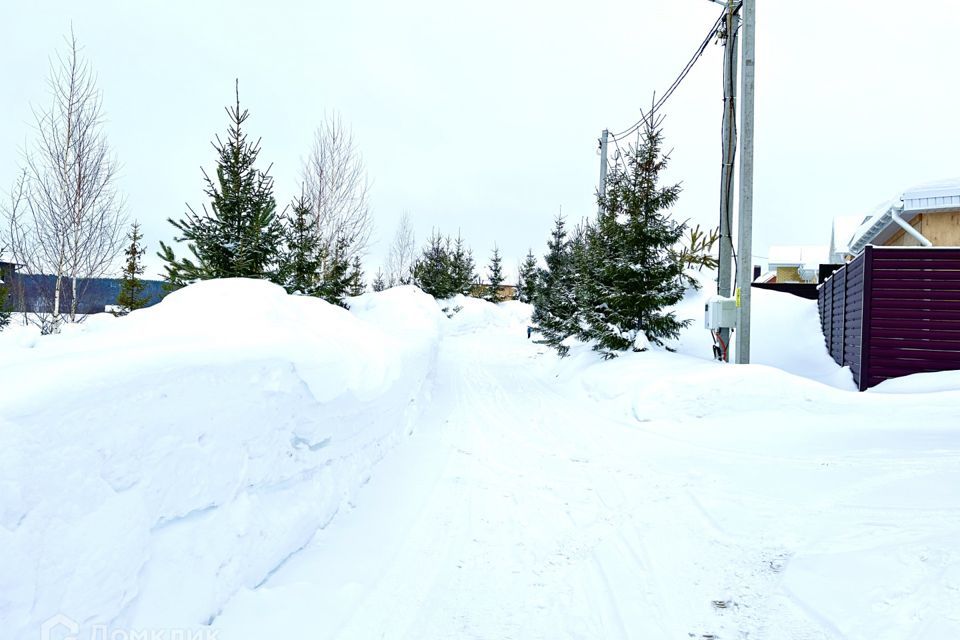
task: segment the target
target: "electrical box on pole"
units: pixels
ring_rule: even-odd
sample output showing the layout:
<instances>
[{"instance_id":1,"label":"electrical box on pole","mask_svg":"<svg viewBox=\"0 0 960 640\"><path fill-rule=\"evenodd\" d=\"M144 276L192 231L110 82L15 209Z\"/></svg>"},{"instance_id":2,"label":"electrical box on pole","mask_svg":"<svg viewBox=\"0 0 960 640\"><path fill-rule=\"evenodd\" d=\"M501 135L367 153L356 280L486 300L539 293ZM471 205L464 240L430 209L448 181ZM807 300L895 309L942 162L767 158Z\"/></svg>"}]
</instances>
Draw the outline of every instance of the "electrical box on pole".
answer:
<instances>
[{"instance_id":1,"label":"electrical box on pole","mask_svg":"<svg viewBox=\"0 0 960 640\"><path fill-rule=\"evenodd\" d=\"M737 315L736 301L734 298L718 296L713 296L706 301L705 308L705 328L713 331L728 330L736 327Z\"/></svg>"}]
</instances>

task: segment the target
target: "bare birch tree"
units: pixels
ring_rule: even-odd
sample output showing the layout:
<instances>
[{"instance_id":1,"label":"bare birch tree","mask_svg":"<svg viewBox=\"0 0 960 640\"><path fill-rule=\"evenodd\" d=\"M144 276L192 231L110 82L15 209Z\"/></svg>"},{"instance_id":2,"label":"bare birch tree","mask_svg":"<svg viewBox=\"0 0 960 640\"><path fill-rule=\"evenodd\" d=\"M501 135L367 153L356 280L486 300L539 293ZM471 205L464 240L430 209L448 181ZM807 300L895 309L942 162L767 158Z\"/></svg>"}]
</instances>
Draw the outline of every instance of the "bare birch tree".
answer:
<instances>
[{"instance_id":1,"label":"bare birch tree","mask_svg":"<svg viewBox=\"0 0 960 640\"><path fill-rule=\"evenodd\" d=\"M348 246L346 259L351 260L356 256L363 255L369 244L373 225L369 205L370 186L362 157L355 144L351 130L344 125L337 114L328 114L315 133L312 147L302 169L302 176L308 198L312 204L313 214L328 255L332 255L333 250L339 238L345 240Z\"/></svg>"},{"instance_id":2,"label":"bare birch tree","mask_svg":"<svg viewBox=\"0 0 960 640\"><path fill-rule=\"evenodd\" d=\"M125 220L122 200L116 189L117 164L111 153L103 131L102 94L95 86L95 77L89 63L80 57L80 48L71 28L65 52L52 61L48 81L51 98L48 108L34 110L36 137L33 144L24 150L24 165L14 187L6 214L5 232L13 259L21 265L25 274L51 276L42 296L49 299L49 308L36 309L34 321L48 332L57 330L63 320L76 321L86 279L100 277L111 271L122 248ZM69 305L64 309L63 293L69 291Z\"/></svg>"},{"instance_id":3,"label":"bare birch tree","mask_svg":"<svg viewBox=\"0 0 960 640\"><path fill-rule=\"evenodd\" d=\"M405 211L402 215L386 258L387 282L388 287L410 284L412 280L413 264L416 258L416 246L414 232L410 220L409 213Z\"/></svg>"}]
</instances>

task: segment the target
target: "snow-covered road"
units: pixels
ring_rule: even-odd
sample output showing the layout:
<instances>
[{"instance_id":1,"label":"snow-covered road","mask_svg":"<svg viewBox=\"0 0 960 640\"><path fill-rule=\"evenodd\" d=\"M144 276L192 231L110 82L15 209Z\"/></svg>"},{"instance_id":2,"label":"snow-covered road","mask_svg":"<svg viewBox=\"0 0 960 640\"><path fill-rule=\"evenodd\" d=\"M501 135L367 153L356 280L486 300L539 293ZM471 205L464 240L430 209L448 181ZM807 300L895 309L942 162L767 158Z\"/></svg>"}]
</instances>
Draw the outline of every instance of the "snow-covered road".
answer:
<instances>
[{"instance_id":1,"label":"snow-covered road","mask_svg":"<svg viewBox=\"0 0 960 640\"><path fill-rule=\"evenodd\" d=\"M606 395L571 365L567 373L523 335L522 325L507 325L451 330L442 343L432 401L412 436L381 463L354 503L258 588L237 594L213 621L221 639L296 637L356 639L556 638L960 638L960 447L953 433L955 394L918 409L889 396L871 396L872 416L857 416L857 396L815 385L780 389L775 375L769 397L784 399L756 406L739 421L701 408L704 398L665 396L677 419L645 418L624 400L630 392L611 384ZM699 367L672 371L667 365L661 385L703 373ZM684 356L650 353L651 367ZM656 372L641 384L656 390ZM879 414L889 416L892 426L877 424ZM852 410L838 399L854 398Z\"/></svg>"},{"instance_id":2,"label":"snow-covered road","mask_svg":"<svg viewBox=\"0 0 960 640\"><path fill-rule=\"evenodd\" d=\"M825 354L812 302L758 290L755 332L758 359L772 365L728 366L693 356L710 352L701 329L691 328L679 341L680 354L654 349L605 361L580 344L563 361L526 338L529 306L459 299L460 312L446 319L433 299L409 286L355 298L350 312L258 281L228 280L195 284L125 318L99 317L50 338L22 329L0 338L0 639L36 639L45 622L68 619L48 640L145 637L250 640L269 638L352 639L596 639L945 640L960 636L960 371L891 380L864 394L850 391L849 375ZM242 299L251 311L225 328L219 310ZM701 313L703 301L691 296L684 318Z\"/></svg>"}]
</instances>

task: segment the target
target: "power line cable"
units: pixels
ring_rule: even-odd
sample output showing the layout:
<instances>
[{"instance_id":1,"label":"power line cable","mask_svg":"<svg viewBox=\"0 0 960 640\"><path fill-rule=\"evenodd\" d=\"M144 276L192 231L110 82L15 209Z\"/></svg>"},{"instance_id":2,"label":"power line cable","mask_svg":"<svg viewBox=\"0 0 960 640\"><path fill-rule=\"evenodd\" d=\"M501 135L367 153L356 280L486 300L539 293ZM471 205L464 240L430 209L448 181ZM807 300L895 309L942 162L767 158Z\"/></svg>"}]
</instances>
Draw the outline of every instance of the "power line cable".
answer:
<instances>
[{"instance_id":1,"label":"power line cable","mask_svg":"<svg viewBox=\"0 0 960 640\"><path fill-rule=\"evenodd\" d=\"M616 134L610 134L614 141L621 139L635 132L643 125L649 123L656 113L666 102L680 85L690 72L695 64L706 50L710 42L716 35L719 28L727 18L728 10L724 10L711 27L703 41L677 77L659 100L654 103L650 112L642 115L641 119L626 129Z\"/></svg>"}]
</instances>

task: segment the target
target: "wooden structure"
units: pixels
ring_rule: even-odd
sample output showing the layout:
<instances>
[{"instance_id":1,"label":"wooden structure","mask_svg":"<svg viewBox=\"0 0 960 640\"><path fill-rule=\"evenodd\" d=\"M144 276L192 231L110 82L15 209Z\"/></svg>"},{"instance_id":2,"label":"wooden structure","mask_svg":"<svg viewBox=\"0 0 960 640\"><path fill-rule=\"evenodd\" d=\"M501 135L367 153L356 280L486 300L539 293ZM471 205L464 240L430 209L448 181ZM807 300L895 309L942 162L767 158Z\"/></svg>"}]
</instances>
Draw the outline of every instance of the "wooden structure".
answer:
<instances>
[{"instance_id":1,"label":"wooden structure","mask_svg":"<svg viewBox=\"0 0 960 640\"><path fill-rule=\"evenodd\" d=\"M819 287L818 302L822 328L827 348L835 361L842 366L850 366L855 381L861 391L890 378L916 373L960 369L960 248L911 248L867 246L862 254L837 271Z\"/></svg>"}]
</instances>

